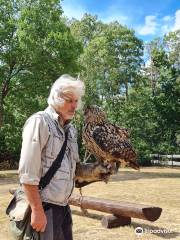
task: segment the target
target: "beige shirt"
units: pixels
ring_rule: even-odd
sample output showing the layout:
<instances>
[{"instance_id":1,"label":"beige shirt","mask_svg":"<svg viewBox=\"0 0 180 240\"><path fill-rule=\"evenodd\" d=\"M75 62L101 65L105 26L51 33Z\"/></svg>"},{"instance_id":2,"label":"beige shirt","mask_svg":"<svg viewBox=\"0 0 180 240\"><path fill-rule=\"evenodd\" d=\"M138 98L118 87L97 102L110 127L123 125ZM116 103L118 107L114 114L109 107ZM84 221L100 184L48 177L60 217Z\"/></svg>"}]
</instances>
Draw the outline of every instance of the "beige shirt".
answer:
<instances>
[{"instance_id":1,"label":"beige shirt","mask_svg":"<svg viewBox=\"0 0 180 240\"><path fill-rule=\"evenodd\" d=\"M60 205L66 205L69 197L73 189L74 185L74 179L76 166L76 162L79 162L78 148L77 141L77 135L76 131L72 125L68 124L63 128L61 127L60 122L59 116L52 107L48 107L45 111L39 112L31 116L26 122L24 126L22 137L23 137L20 161L19 166L19 172L20 182L25 184L38 185L40 180L41 176L44 176L54 160L55 160L62 146L65 139L65 132L68 128L68 138L66 150L64 157L62 161L60 169L58 169L51 181L41 192L42 201L48 202Z\"/></svg>"}]
</instances>

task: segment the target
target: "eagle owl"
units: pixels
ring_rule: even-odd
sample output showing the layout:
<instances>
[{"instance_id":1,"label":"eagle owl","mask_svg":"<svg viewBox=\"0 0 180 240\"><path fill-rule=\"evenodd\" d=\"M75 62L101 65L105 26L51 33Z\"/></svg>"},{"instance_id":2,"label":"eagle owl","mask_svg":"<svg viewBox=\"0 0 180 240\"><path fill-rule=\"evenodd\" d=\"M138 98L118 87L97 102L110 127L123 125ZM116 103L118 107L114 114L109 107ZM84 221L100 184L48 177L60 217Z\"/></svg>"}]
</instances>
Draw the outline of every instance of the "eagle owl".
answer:
<instances>
[{"instance_id":1,"label":"eagle owl","mask_svg":"<svg viewBox=\"0 0 180 240\"><path fill-rule=\"evenodd\" d=\"M135 151L132 146L129 139L129 133L126 128L122 128L116 125L111 123L107 120L106 115L101 109L100 107L96 106L88 106L84 111L84 120L85 122L82 137L86 148L88 152L96 157L98 161L105 163L115 163L119 166L120 165L127 165L135 169L139 169L139 166L136 160L137 156Z\"/></svg>"}]
</instances>

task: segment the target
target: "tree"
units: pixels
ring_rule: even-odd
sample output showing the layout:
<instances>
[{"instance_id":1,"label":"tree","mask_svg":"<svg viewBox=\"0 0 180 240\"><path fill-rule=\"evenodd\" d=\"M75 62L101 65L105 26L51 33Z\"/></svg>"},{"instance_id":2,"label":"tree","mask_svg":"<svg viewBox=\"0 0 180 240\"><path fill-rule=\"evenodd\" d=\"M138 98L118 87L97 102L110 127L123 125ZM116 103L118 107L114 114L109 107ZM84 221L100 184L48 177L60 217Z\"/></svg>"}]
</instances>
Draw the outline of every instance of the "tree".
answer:
<instances>
[{"instance_id":1,"label":"tree","mask_svg":"<svg viewBox=\"0 0 180 240\"><path fill-rule=\"evenodd\" d=\"M15 33L16 33L17 28L16 26L17 22L16 17L18 14L18 8L16 2L10 1L1 0L0 3L0 129L3 123L4 105L4 100L7 95L9 91L9 87L11 79L16 76L19 72L20 71L19 67L15 67L16 63L20 60L15 56L20 55L20 53L19 46L17 37Z\"/></svg>"},{"instance_id":2,"label":"tree","mask_svg":"<svg viewBox=\"0 0 180 240\"><path fill-rule=\"evenodd\" d=\"M85 13L82 18L81 20L74 19L70 22L70 26L71 30L73 36L81 42L84 48L87 47L90 42L93 38L101 33L103 25L101 21L98 21L98 20L97 16L93 16L89 14Z\"/></svg>"},{"instance_id":3,"label":"tree","mask_svg":"<svg viewBox=\"0 0 180 240\"><path fill-rule=\"evenodd\" d=\"M179 52L180 46L180 30L176 30L178 31L171 32L164 37L164 42L166 51L169 53L169 59L170 61L174 66L177 70L180 70L180 50Z\"/></svg>"},{"instance_id":4,"label":"tree","mask_svg":"<svg viewBox=\"0 0 180 240\"><path fill-rule=\"evenodd\" d=\"M101 102L102 102L106 99L119 94L123 94L125 88L125 94L128 98L128 89L130 85L136 84L136 78L138 75L142 61L143 47L141 41L134 36L134 32L120 25L120 24L116 22L108 25L106 24L102 24L101 31L98 35L94 36L84 50L84 53L80 57L80 62L83 67L82 74L86 82L87 90L87 95L94 101L98 101L98 97ZM94 94L92 97L92 92L90 89L94 88Z\"/></svg>"},{"instance_id":5,"label":"tree","mask_svg":"<svg viewBox=\"0 0 180 240\"><path fill-rule=\"evenodd\" d=\"M179 132L178 122L179 108L178 100L180 92L179 85L179 71L177 62L177 58L173 58L174 55L172 50L167 49L167 36L163 40L155 41L151 42L150 60L151 59L150 69L155 73L155 80L152 89L152 99L154 107L154 111L156 112L156 122L158 127L161 131L157 138L159 143L156 149L157 152L161 152L172 153L177 150L177 136ZM147 77L152 81L151 75L146 72Z\"/></svg>"},{"instance_id":6,"label":"tree","mask_svg":"<svg viewBox=\"0 0 180 240\"><path fill-rule=\"evenodd\" d=\"M148 76L149 82L150 82L149 86L151 87L152 95L153 97L156 93L157 84L157 80L159 75L159 71L158 66L155 66L153 59L153 55L154 53L159 51L163 51L163 43L161 38L157 38L145 44L145 55L147 55L147 59L146 64L144 68L145 72L145 75Z\"/></svg>"},{"instance_id":7,"label":"tree","mask_svg":"<svg viewBox=\"0 0 180 240\"><path fill-rule=\"evenodd\" d=\"M22 126L26 118L34 112L45 106L46 98L53 81L63 73L73 73L77 75L79 67L77 63L77 59L82 50L81 44L73 38L69 28L66 25L62 17L62 9L58 0L33 0L35 1L28 0L24 1L12 0L9 1L1 0L0 11L0 45L1 49L0 60L0 113L1 141L5 144L7 149L11 149L13 151L17 150L20 142L20 134Z\"/></svg>"}]
</instances>

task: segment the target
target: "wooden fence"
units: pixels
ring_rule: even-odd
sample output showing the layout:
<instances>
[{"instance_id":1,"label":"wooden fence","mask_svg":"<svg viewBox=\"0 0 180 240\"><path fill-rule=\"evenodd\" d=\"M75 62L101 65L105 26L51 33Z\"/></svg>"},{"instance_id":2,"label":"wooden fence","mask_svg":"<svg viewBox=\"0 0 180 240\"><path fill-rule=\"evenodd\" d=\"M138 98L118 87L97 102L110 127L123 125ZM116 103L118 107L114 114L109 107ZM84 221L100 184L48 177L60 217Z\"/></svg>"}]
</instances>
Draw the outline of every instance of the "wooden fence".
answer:
<instances>
[{"instance_id":1,"label":"wooden fence","mask_svg":"<svg viewBox=\"0 0 180 240\"><path fill-rule=\"evenodd\" d=\"M180 166L180 155L178 154L167 155L159 154L150 154L151 159L152 157L151 163L154 165L161 165L174 167L175 166Z\"/></svg>"}]
</instances>

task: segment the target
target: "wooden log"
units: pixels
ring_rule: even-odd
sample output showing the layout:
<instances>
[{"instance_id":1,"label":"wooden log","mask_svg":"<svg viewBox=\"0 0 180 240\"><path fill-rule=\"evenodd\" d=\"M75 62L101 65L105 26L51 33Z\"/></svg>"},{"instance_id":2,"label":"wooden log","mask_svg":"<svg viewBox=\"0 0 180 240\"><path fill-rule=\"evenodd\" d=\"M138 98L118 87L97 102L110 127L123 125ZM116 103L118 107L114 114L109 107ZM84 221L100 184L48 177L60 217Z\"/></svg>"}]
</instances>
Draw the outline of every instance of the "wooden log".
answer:
<instances>
[{"instance_id":1,"label":"wooden log","mask_svg":"<svg viewBox=\"0 0 180 240\"><path fill-rule=\"evenodd\" d=\"M162 210L161 208L157 207L140 204L124 202L118 202L110 200L102 199L91 197L81 196L73 194L70 198L69 200L69 204L72 205L80 207L86 209L90 209L108 213L113 214L117 216L120 216L129 217L142 219L150 221L155 221L160 217Z\"/></svg>"},{"instance_id":2,"label":"wooden log","mask_svg":"<svg viewBox=\"0 0 180 240\"><path fill-rule=\"evenodd\" d=\"M119 216L111 215L107 215L109 216L104 216L101 221L103 227L108 228L112 228L122 226L130 225L131 223L131 218L129 217Z\"/></svg>"}]
</instances>

